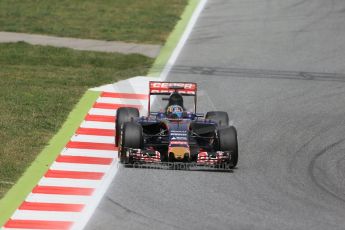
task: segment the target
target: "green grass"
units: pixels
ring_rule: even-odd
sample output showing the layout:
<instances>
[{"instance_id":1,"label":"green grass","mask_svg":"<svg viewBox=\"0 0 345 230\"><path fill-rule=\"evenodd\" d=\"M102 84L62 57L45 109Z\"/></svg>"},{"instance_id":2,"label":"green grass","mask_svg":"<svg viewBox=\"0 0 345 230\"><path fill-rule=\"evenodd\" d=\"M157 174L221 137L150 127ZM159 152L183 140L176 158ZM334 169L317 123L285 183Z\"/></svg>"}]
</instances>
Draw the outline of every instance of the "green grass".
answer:
<instances>
[{"instance_id":1,"label":"green grass","mask_svg":"<svg viewBox=\"0 0 345 230\"><path fill-rule=\"evenodd\" d=\"M87 38L107 40L115 40L131 42L152 43L162 44L174 27L187 4L188 0L101 0L97 1L91 0L33 0L29 1L17 0L0 0L0 31L7 31L33 33L55 35L67 37Z\"/></svg>"},{"instance_id":2,"label":"green grass","mask_svg":"<svg viewBox=\"0 0 345 230\"><path fill-rule=\"evenodd\" d=\"M0 197L15 183L29 165L46 145L51 138L59 129L69 113L88 88L93 87L123 79L129 76L145 75L153 60L141 55L127 55L80 51L68 49L29 45L25 43L6 43L0 45L0 176Z\"/></svg>"}]
</instances>

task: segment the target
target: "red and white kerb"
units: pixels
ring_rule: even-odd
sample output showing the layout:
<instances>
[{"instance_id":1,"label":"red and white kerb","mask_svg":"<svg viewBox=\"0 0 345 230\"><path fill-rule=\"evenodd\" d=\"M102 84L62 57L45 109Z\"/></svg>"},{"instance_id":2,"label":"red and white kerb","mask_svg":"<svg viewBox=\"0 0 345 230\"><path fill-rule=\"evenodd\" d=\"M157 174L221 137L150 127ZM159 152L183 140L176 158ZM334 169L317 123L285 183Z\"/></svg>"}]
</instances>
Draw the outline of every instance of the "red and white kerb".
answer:
<instances>
[{"instance_id":1,"label":"red and white kerb","mask_svg":"<svg viewBox=\"0 0 345 230\"><path fill-rule=\"evenodd\" d=\"M115 116L117 108L124 106L134 107L141 110L143 104L147 103L148 96L144 94L120 93L103 92L85 117L85 119L60 154L56 159L49 169L7 222L2 229L58 229L63 230L78 229L85 223L81 224L77 222L85 222L85 216L90 215L91 206L95 204L95 200L100 199L98 195L103 192L105 182L117 167L117 149L114 142L115 136Z\"/></svg>"}]
</instances>

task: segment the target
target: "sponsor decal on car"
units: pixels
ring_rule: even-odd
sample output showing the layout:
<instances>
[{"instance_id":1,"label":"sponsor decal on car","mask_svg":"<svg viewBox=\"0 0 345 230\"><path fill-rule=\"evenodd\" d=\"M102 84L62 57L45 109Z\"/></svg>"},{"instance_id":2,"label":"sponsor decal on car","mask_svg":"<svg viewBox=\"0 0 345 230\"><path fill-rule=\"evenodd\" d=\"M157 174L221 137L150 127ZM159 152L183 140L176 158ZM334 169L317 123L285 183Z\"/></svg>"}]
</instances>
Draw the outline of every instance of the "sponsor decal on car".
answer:
<instances>
[{"instance_id":1,"label":"sponsor decal on car","mask_svg":"<svg viewBox=\"0 0 345 230\"><path fill-rule=\"evenodd\" d=\"M186 137L182 137L176 136L178 137L174 136L170 139L173 140L188 140L188 138Z\"/></svg>"},{"instance_id":2,"label":"sponsor decal on car","mask_svg":"<svg viewBox=\"0 0 345 230\"><path fill-rule=\"evenodd\" d=\"M172 93L177 91L178 92L182 94L189 94L194 95L196 92L196 84L194 83L187 83L169 82L150 82L150 93L155 94L159 94Z\"/></svg>"},{"instance_id":3,"label":"sponsor decal on car","mask_svg":"<svg viewBox=\"0 0 345 230\"><path fill-rule=\"evenodd\" d=\"M171 140L170 145L188 145L188 142L186 141L172 141Z\"/></svg>"}]
</instances>

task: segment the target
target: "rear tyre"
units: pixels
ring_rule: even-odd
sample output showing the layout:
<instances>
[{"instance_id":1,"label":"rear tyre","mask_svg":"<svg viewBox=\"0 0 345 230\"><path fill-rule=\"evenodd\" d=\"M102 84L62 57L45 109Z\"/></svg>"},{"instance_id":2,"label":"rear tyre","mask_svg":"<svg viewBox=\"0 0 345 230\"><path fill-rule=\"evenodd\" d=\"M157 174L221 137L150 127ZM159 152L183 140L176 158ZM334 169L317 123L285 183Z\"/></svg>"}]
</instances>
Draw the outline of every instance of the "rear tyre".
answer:
<instances>
[{"instance_id":1,"label":"rear tyre","mask_svg":"<svg viewBox=\"0 0 345 230\"><path fill-rule=\"evenodd\" d=\"M217 123L218 125L218 127L224 127L229 126L229 117L227 112L221 111L210 111L209 113L208 111L205 117L207 119L209 119Z\"/></svg>"},{"instance_id":2,"label":"rear tyre","mask_svg":"<svg viewBox=\"0 0 345 230\"><path fill-rule=\"evenodd\" d=\"M237 132L235 127L232 126L218 130L219 148L219 150L222 151L230 152L230 158L229 160L230 168L235 168L238 162L238 147Z\"/></svg>"},{"instance_id":3,"label":"rear tyre","mask_svg":"<svg viewBox=\"0 0 345 230\"><path fill-rule=\"evenodd\" d=\"M122 107L118 109L116 113L116 128L115 145L118 146L119 146L119 139L121 132L121 126L126 122L132 121L134 118L138 118L139 116L139 110L136 108L124 107Z\"/></svg>"}]
</instances>

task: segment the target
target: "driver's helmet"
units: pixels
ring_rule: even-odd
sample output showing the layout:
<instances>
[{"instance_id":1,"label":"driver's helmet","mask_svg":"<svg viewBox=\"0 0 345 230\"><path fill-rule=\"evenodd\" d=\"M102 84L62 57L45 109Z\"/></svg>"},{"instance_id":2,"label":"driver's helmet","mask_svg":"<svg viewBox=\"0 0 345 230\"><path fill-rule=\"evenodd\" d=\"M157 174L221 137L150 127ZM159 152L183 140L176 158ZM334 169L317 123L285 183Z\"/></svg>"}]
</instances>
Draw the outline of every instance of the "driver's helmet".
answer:
<instances>
[{"instance_id":1,"label":"driver's helmet","mask_svg":"<svg viewBox=\"0 0 345 230\"><path fill-rule=\"evenodd\" d=\"M181 106L177 105L170 105L172 106L168 106L167 111L167 116L171 118L182 118L183 114L183 108Z\"/></svg>"}]
</instances>

